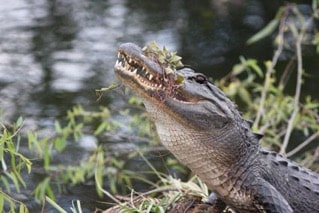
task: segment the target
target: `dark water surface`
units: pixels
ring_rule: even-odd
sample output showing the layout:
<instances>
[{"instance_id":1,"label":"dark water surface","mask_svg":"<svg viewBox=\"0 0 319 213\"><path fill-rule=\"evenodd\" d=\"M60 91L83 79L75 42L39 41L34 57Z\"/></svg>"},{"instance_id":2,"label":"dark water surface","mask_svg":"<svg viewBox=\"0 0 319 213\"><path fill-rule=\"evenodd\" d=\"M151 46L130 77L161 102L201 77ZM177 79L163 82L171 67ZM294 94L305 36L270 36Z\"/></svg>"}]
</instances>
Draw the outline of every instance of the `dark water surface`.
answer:
<instances>
[{"instance_id":1,"label":"dark water surface","mask_svg":"<svg viewBox=\"0 0 319 213\"><path fill-rule=\"evenodd\" d=\"M266 1L241 0L231 1L184 1L180 0L170 1L166 0L162 1L97 0L93 1L85 0L14 0L1 2L0 8L0 107L3 111L2 122L11 122L21 115L25 118L25 129L41 130L46 133L53 129L54 120L65 116L66 111L76 104L80 104L89 109L96 109L102 104L112 104L119 107L123 106L123 101L109 97L100 102L96 102L95 89L104 87L114 81L113 65L115 64L117 48L121 42L133 42L143 46L151 41L155 41L171 50L175 50L182 56L185 64L190 64L198 70L214 78L218 78L227 74L238 60L240 55L262 59L271 59L273 50L270 40L265 40L256 45L247 47L245 43L249 37L266 25L274 16L281 1L274 0ZM314 78L305 85L308 94L316 94L319 88L319 79L318 75L319 60L309 57L305 68ZM96 196L90 188L79 193L71 192L63 198L66 203L73 199L90 200ZM73 161L80 154L75 147L70 149L70 154L63 158L67 161Z\"/></svg>"}]
</instances>

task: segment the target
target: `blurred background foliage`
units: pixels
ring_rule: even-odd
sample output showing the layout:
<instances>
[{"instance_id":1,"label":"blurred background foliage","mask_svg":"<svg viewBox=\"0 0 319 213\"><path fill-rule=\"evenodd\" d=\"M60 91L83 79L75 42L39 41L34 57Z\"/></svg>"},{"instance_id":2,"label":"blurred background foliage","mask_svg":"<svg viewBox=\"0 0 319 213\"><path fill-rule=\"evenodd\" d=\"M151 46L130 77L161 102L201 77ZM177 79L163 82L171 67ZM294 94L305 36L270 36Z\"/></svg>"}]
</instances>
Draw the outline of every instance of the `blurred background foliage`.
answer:
<instances>
[{"instance_id":1,"label":"blurred background foliage","mask_svg":"<svg viewBox=\"0 0 319 213\"><path fill-rule=\"evenodd\" d=\"M188 180L190 176L189 171L172 157L160 144L153 125L144 109L140 99L132 96L125 88L123 93L128 93L126 100L130 106L124 107L101 106L98 110L87 109L81 105L75 105L65 113L65 117L54 121L54 133L44 134L37 130L22 131L25 124L22 116L12 123L1 123L0 146L1 169L0 174L0 211L27 212L31 203L21 202L27 199L19 195L22 189L31 193L38 205L43 206L48 203L58 210L67 212L55 202L56 196L67 191L72 187L82 184L95 189L100 199L119 204L121 199L111 194L132 194L136 190L157 189L161 192L168 192L160 199L149 197L141 201L138 207L127 205L122 207L129 212L147 210L151 212L163 212L184 194L192 192L199 196L204 197L208 195L208 191L204 184L195 178ZM263 134L262 144L285 155L314 170L319 172L319 105L318 98L303 94L304 78L309 75L303 65L309 48L315 50L314 54L319 55L318 11L318 1L313 0L311 13L304 13L302 7L292 4L280 7L274 19L246 42L250 45L256 45L268 36L273 39L274 53L271 59L261 60L239 56L239 63L234 65L227 75L217 80L211 80L238 104L245 118L254 120L253 130ZM79 148L77 158L66 162L63 155L68 155L70 149L74 150ZM80 202L72 202L68 210L72 212L81 212ZM100 143L81 144L81 140L92 135ZM120 87L110 91L119 97L123 94ZM34 185L27 185L32 174L37 174ZM83 152L80 146L84 146L90 152ZM280 57L285 57L284 62L280 62ZM156 164L164 165L159 170ZM287 87L289 81L293 89ZM111 141L107 144L100 141ZM159 194L153 191L150 195ZM175 178L181 177L183 182ZM21 141L26 145L21 147Z\"/></svg>"}]
</instances>

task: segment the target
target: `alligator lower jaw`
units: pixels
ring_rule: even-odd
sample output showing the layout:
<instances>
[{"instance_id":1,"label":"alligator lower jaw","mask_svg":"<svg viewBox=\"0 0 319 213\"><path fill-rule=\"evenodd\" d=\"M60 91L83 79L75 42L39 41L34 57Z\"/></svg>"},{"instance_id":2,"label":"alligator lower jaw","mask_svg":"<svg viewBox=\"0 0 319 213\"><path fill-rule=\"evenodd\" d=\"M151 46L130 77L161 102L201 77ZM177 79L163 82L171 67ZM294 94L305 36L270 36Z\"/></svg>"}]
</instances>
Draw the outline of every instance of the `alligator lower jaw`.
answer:
<instances>
[{"instance_id":1,"label":"alligator lower jaw","mask_svg":"<svg viewBox=\"0 0 319 213\"><path fill-rule=\"evenodd\" d=\"M168 99L181 102L188 102L187 97L181 94L176 88L180 85L175 85L174 80L169 80L170 76L166 76L158 74L158 72L152 71L139 59L134 59L120 52L119 51L117 60L114 67L115 68L115 72L120 80L125 86L129 86L140 94L148 98L152 98L162 102Z\"/></svg>"}]
</instances>

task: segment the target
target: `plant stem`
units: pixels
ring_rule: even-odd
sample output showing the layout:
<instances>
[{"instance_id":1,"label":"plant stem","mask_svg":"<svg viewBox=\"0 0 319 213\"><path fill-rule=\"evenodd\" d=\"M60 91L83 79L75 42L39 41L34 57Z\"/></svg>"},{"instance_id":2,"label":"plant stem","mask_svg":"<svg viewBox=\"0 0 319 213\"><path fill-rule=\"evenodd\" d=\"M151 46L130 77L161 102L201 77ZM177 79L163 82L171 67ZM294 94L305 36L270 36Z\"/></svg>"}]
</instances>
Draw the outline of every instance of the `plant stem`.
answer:
<instances>
[{"instance_id":1,"label":"plant stem","mask_svg":"<svg viewBox=\"0 0 319 213\"><path fill-rule=\"evenodd\" d=\"M303 37L305 30L305 29L308 25L308 21L312 20L310 18L309 20L303 23L303 26L300 32L296 38L296 44L297 66L297 79L295 95L294 100L294 109L292 114L288 122L287 132L286 132L283 143L280 150L280 154L284 155L285 153L286 155L286 149L288 145L291 134L294 126L294 122L297 115L299 111L299 103L301 90L302 82L303 61L302 60L302 48L301 46Z\"/></svg>"},{"instance_id":2,"label":"plant stem","mask_svg":"<svg viewBox=\"0 0 319 213\"><path fill-rule=\"evenodd\" d=\"M104 190L100 183L97 179L97 170L95 170L95 183L96 183L99 190L100 190L108 197L117 204L121 204L121 201L119 200L115 197L109 192L106 190Z\"/></svg>"},{"instance_id":3,"label":"plant stem","mask_svg":"<svg viewBox=\"0 0 319 213\"><path fill-rule=\"evenodd\" d=\"M292 150L286 154L288 158L289 157L293 155L300 151L300 150L306 146L311 142L318 137L319 137L319 131L315 133L308 138L299 145Z\"/></svg>"},{"instance_id":4,"label":"plant stem","mask_svg":"<svg viewBox=\"0 0 319 213\"><path fill-rule=\"evenodd\" d=\"M271 65L269 66L268 66L265 77L265 80L261 96L261 98L259 106L257 113L256 119L255 120L254 125L258 130L258 126L260 122L262 115L264 111L264 107L267 93L268 90L270 85L270 78L276 64L283 49L284 41L284 35L283 37L284 31L284 27L286 19L286 15L285 17L281 19L279 28L278 39L280 41L277 49L272 59Z\"/></svg>"}]
</instances>

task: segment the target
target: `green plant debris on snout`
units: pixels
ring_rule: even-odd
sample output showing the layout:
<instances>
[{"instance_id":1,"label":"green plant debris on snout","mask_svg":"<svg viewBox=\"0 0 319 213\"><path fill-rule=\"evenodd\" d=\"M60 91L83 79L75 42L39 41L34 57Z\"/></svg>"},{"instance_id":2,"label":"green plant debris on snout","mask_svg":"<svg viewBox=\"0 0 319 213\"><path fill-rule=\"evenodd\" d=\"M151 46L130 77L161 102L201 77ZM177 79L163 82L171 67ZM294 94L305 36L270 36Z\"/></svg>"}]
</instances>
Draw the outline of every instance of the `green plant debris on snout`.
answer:
<instances>
[{"instance_id":1,"label":"green plant debris on snout","mask_svg":"<svg viewBox=\"0 0 319 213\"><path fill-rule=\"evenodd\" d=\"M172 74L176 72L176 68L181 67L184 65L181 61L182 57L178 56L177 52L173 52L169 51L164 45L163 49L160 49L156 42L153 41L142 49L147 57L151 59L155 60L160 63L163 67L166 75Z\"/></svg>"}]
</instances>

